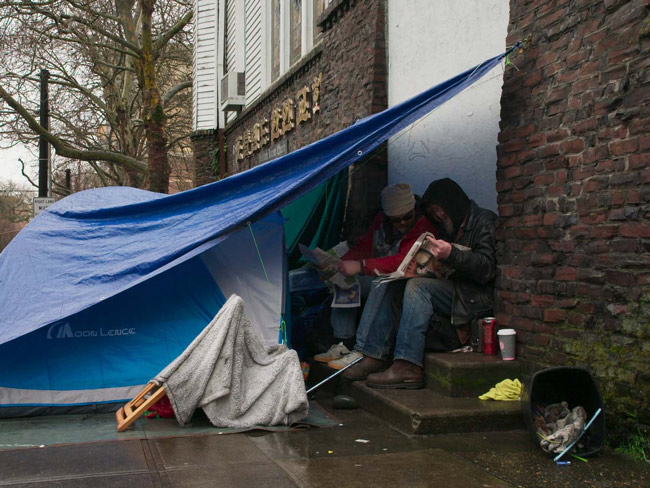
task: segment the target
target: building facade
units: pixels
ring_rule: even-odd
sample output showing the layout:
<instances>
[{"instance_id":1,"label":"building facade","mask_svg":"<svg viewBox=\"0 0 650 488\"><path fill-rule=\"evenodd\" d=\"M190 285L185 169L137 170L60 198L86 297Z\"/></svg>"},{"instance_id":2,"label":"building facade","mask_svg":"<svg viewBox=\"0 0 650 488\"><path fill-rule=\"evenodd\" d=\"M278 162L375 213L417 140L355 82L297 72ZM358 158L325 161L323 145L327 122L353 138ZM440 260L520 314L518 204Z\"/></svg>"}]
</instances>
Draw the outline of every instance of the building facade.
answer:
<instances>
[{"instance_id":1,"label":"building facade","mask_svg":"<svg viewBox=\"0 0 650 488\"><path fill-rule=\"evenodd\" d=\"M205 183L216 177L237 173L294 150L352 125L355 121L400 102L504 50L508 13L507 5L497 0L474 2L471 17L453 1L412 0L407 10L399 0L358 2L353 0L219 0L197 0L195 83L195 115L196 185ZM495 169L502 67L480 84L450 102L436 113L390 140L386 149L371 159L350 169L345 237L360 233L379 207L378 193L388 183L407 181L420 195L432 179L453 176L482 205L496 210ZM239 75L241 93L234 90ZM477 180L477 171L486 175Z\"/></svg>"}]
</instances>

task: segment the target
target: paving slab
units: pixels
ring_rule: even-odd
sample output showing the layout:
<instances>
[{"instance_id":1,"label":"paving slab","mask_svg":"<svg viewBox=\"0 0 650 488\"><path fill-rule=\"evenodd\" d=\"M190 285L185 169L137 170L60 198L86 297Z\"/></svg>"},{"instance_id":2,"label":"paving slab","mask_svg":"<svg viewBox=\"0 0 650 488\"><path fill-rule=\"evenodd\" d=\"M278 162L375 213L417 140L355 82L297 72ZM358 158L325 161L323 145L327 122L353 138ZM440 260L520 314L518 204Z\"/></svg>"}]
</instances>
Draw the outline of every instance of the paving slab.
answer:
<instances>
[{"instance_id":1,"label":"paving slab","mask_svg":"<svg viewBox=\"0 0 650 488\"><path fill-rule=\"evenodd\" d=\"M85 478L97 480L102 479L130 477L147 480L149 469L146 456L139 441L124 441L117 446L110 443L94 443L67 445L63 446L9 450L0 451L0 486L14 486L20 483L46 483L73 483Z\"/></svg>"},{"instance_id":2,"label":"paving slab","mask_svg":"<svg viewBox=\"0 0 650 488\"><path fill-rule=\"evenodd\" d=\"M287 471L304 487L325 488L343 485L347 488L385 487L436 488L443 486L447 488L509 488L510 484L458 458L438 449L417 451L331 458L285 460L278 463Z\"/></svg>"}]
</instances>

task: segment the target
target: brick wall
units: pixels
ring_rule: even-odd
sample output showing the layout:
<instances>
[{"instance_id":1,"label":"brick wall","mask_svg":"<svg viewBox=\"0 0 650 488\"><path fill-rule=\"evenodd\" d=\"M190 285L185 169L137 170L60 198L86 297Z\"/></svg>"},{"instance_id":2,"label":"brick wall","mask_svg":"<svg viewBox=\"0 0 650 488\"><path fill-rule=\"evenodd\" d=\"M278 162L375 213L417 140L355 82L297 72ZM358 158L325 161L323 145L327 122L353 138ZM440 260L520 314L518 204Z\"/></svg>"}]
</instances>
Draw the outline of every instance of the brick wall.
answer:
<instances>
[{"instance_id":1,"label":"brick wall","mask_svg":"<svg viewBox=\"0 0 650 488\"><path fill-rule=\"evenodd\" d=\"M320 46L316 48L297 65L284 75L234 121L226 127L225 132L228 148L226 169L228 174L237 173L259 164L262 151L257 152L237 163L234 148L235 140L263 117L269 117L272 109L288 97L296 99L296 94L301 87L310 85L315 77L322 73L320 109L309 121L298 125L289 133L270 146L271 150L277 144L286 144L286 152L290 152L350 126L359 119L387 108L385 22L385 0L371 0L363 2L352 0L335 0L323 14L321 21L323 36ZM363 232L380 206L379 196L381 189L387 184L387 161L384 151L370 160L351 168L349 180L349 191L343 237L354 238Z\"/></svg>"},{"instance_id":2,"label":"brick wall","mask_svg":"<svg viewBox=\"0 0 650 488\"><path fill-rule=\"evenodd\" d=\"M194 171L192 177L193 185L196 187L216 181L219 176L215 171L215 159L219 157L217 152L218 144L219 130L215 129L213 130L205 130L195 131L191 136L194 148Z\"/></svg>"},{"instance_id":3,"label":"brick wall","mask_svg":"<svg viewBox=\"0 0 650 488\"><path fill-rule=\"evenodd\" d=\"M498 149L497 187L499 204L497 306L499 323L518 329L519 355L533 365L578 365L588 367L599 381L608 413L617 414L607 422L650 424L650 196L650 1L511 0L508 45L531 36L522 53L512 57L517 68L506 69L502 99L502 118Z\"/></svg>"}]
</instances>

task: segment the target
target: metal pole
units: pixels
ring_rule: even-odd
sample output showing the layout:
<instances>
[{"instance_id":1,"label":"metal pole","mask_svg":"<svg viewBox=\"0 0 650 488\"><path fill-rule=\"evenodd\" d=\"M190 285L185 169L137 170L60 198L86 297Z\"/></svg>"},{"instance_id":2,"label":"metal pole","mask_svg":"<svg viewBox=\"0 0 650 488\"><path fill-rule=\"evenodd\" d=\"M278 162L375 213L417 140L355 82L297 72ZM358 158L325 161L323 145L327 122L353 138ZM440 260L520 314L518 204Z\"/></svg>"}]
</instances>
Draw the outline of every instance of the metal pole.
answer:
<instances>
[{"instance_id":1,"label":"metal pole","mask_svg":"<svg viewBox=\"0 0 650 488\"><path fill-rule=\"evenodd\" d=\"M310 393L333 378L342 373L347 369L354 365L363 359L364 355L351 362L350 364L339 370L335 373L326 378L306 391L306 395Z\"/></svg>"},{"instance_id":2,"label":"metal pole","mask_svg":"<svg viewBox=\"0 0 650 488\"><path fill-rule=\"evenodd\" d=\"M39 136L39 197L48 197L48 189L49 149L49 143L43 136ZM49 120L48 87L49 71L43 68L40 73L40 124L44 129L49 130Z\"/></svg>"}]
</instances>

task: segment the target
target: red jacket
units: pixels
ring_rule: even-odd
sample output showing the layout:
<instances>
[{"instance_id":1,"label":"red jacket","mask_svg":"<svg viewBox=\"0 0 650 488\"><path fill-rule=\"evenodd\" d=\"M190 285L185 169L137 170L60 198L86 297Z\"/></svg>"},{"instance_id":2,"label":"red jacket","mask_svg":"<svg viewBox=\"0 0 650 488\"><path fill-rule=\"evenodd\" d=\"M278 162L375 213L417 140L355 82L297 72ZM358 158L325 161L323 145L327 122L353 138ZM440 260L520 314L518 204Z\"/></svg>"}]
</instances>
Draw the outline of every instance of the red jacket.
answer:
<instances>
[{"instance_id":1,"label":"red jacket","mask_svg":"<svg viewBox=\"0 0 650 488\"><path fill-rule=\"evenodd\" d=\"M398 253L394 255L378 258L372 258L373 238L375 230L379 229L386 218L385 213L381 212L376 216L367 232L359 238L357 245L349 250L341 259L344 260L365 260L365 265L362 270L362 274L373 276L377 275L376 271L380 274L386 274L394 272L399 266L410 249L419 236L426 232L432 233L437 237L438 233L434 226L423 216L418 219L408 234L401 240Z\"/></svg>"}]
</instances>

